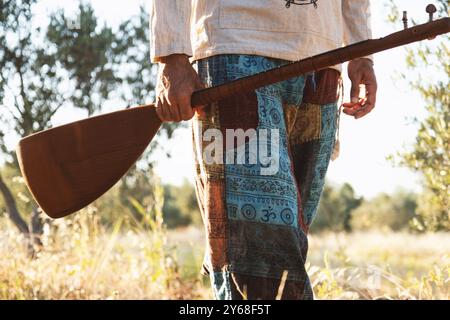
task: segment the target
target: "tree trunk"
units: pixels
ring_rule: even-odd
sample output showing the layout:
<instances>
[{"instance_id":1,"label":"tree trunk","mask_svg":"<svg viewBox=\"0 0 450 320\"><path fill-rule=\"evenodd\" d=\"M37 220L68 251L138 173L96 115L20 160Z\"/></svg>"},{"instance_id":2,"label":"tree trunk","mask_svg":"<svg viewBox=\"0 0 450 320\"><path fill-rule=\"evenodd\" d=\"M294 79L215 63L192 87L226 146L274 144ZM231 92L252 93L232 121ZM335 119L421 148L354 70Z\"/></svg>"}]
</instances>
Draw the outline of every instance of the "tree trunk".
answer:
<instances>
[{"instance_id":1,"label":"tree trunk","mask_svg":"<svg viewBox=\"0 0 450 320\"><path fill-rule=\"evenodd\" d=\"M31 223L31 231L33 238L33 242L35 246L41 247L42 245L41 237L43 233L43 230L44 222L42 217L40 208L36 207L34 207L32 212Z\"/></svg>"},{"instance_id":2,"label":"tree trunk","mask_svg":"<svg viewBox=\"0 0 450 320\"><path fill-rule=\"evenodd\" d=\"M22 217L21 217L17 208L16 202L11 192L8 187L4 182L0 174L0 191L2 194L5 202L7 213L8 211L9 216L12 221L21 232L29 236L29 229L27 224Z\"/></svg>"}]
</instances>

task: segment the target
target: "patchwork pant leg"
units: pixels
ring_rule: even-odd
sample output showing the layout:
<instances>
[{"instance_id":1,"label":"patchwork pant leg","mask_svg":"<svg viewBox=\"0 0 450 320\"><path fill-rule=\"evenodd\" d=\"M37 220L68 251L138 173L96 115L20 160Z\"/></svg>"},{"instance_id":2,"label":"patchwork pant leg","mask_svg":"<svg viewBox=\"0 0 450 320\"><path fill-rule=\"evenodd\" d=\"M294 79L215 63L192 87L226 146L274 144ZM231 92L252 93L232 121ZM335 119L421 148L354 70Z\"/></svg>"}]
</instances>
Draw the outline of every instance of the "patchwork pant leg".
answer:
<instances>
[{"instance_id":1,"label":"patchwork pant leg","mask_svg":"<svg viewBox=\"0 0 450 320\"><path fill-rule=\"evenodd\" d=\"M243 93L207 106L197 113L192 123L193 129L194 154L196 159L196 189L207 236L206 249L203 271L210 276L216 299L273 299L277 297L284 299L309 299L313 297L310 282L304 266L308 244L306 235L308 224L301 199L301 185L296 173L296 158L293 153L285 111L292 106L301 109L306 77L299 77L281 83L265 87L249 93ZM220 55L198 61L199 75L208 86L213 86L284 64L285 61L255 56L237 55ZM240 130L248 134L247 139L239 145L218 150L205 157L205 151L211 151L212 136L221 140L222 145L227 145L227 130ZM276 150L276 154L271 154L276 161L276 170L270 171L271 163L263 162L251 147L256 140L259 148L264 144L267 150ZM226 161L230 150L237 153L243 150L244 163ZM211 158L224 160L214 162ZM257 157L257 162L249 161Z\"/></svg>"},{"instance_id":2,"label":"patchwork pant leg","mask_svg":"<svg viewBox=\"0 0 450 320\"><path fill-rule=\"evenodd\" d=\"M289 141L296 180L300 190L303 208L304 220L308 230L316 214L324 186L326 173L330 162L331 155L334 149L338 115L337 101L338 97L338 86L340 79L340 73L333 69L326 69L315 73L314 78L308 77L305 86L301 106L295 106L285 105L285 114L289 129Z\"/></svg>"}]
</instances>

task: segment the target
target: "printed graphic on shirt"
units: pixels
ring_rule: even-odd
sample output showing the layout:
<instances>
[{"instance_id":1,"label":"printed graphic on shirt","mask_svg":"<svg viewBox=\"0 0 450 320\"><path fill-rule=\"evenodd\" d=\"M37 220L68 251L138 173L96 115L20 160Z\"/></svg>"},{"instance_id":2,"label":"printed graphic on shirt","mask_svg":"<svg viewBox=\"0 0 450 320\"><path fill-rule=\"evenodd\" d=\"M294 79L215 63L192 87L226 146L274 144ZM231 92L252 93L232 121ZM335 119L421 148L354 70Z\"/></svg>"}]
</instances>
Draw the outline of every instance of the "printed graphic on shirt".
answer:
<instances>
[{"instance_id":1,"label":"printed graphic on shirt","mask_svg":"<svg viewBox=\"0 0 450 320\"><path fill-rule=\"evenodd\" d=\"M317 4L318 0L282 0L286 2L285 6L287 7L285 8L290 8L291 4L298 5L313 5L316 9L318 5Z\"/></svg>"}]
</instances>

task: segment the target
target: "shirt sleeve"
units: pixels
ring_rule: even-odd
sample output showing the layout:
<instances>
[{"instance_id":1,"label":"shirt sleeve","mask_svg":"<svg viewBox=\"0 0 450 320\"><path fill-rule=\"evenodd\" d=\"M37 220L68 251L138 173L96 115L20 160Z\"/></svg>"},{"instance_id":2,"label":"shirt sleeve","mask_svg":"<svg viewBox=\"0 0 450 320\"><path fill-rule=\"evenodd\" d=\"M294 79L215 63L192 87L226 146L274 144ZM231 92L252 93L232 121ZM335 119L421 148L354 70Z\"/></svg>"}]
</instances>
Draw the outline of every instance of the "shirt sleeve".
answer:
<instances>
[{"instance_id":1,"label":"shirt sleeve","mask_svg":"<svg viewBox=\"0 0 450 320\"><path fill-rule=\"evenodd\" d=\"M371 21L370 0L342 0L343 28L344 39L343 40L346 45L365 40L372 38ZM373 60L373 55L365 57L366 58Z\"/></svg>"},{"instance_id":2,"label":"shirt sleeve","mask_svg":"<svg viewBox=\"0 0 450 320\"><path fill-rule=\"evenodd\" d=\"M192 50L190 38L190 26L191 4L191 0L153 0L150 12L150 53L152 62L158 62L160 58L168 55L177 53L192 56Z\"/></svg>"}]
</instances>

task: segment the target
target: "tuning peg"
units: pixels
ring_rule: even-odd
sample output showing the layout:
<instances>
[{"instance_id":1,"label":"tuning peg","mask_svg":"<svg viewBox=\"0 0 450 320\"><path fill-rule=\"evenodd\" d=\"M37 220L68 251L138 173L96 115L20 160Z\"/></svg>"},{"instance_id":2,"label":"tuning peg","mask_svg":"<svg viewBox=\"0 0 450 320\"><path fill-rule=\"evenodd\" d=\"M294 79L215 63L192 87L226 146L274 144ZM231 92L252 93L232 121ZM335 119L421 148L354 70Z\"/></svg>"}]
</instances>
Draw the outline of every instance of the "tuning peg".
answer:
<instances>
[{"instance_id":1,"label":"tuning peg","mask_svg":"<svg viewBox=\"0 0 450 320\"><path fill-rule=\"evenodd\" d=\"M402 20L404 28L405 29L409 28L408 27L408 22L407 11L403 11L403 15Z\"/></svg>"},{"instance_id":2,"label":"tuning peg","mask_svg":"<svg viewBox=\"0 0 450 320\"><path fill-rule=\"evenodd\" d=\"M429 22L433 21L433 15L437 10L435 6L436 5L431 4L427 5L426 10L426 11L429 15Z\"/></svg>"}]
</instances>

